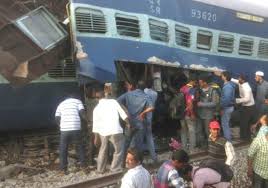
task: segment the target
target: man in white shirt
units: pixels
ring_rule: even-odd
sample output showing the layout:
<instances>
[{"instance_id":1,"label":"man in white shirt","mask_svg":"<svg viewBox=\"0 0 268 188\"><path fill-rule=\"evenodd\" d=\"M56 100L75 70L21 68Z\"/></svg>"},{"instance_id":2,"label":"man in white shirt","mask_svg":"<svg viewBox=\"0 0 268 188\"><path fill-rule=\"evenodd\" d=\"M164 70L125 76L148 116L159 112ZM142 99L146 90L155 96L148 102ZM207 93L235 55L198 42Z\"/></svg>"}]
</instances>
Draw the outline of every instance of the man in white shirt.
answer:
<instances>
[{"instance_id":1,"label":"man in white shirt","mask_svg":"<svg viewBox=\"0 0 268 188\"><path fill-rule=\"evenodd\" d=\"M141 152L138 150L134 148L131 148L127 150L126 165L126 166L129 170L127 172L123 177L121 183L121 188L152 188L152 184L151 177L149 173L142 165L143 156Z\"/></svg>"},{"instance_id":2,"label":"man in white shirt","mask_svg":"<svg viewBox=\"0 0 268 188\"><path fill-rule=\"evenodd\" d=\"M255 103L253 95L252 90L249 84L246 80L246 76L242 74L241 73L238 80L231 78L233 79L230 80L239 85L239 90L240 98L236 98L236 102L237 104L241 104L240 115L242 117L240 120L240 138L246 141L250 141L251 135L250 129L250 125L254 122L255 116Z\"/></svg>"},{"instance_id":3,"label":"man in white shirt","mask_svg":"<svg viewBox=\"0 0 268 188\"><path fill-rule=\"evenodd\" d=\"M74 94L70 94L64 101L59 104L56 110L55 117L57 123L60 127L60 133L61 131L60 140L60 153L59 151L60 159L60 169L63 173L67 174L67 170L68 160L67 162L68 154L68 145L72 142L76 144L76 148L79 155L80 162L82 167L85 167L85 153L82 142L81 135L81 118L85 119L86 121L84 107L82 103L79 99L76 99Z\"/></svg>"},{"instance_id":4,"label":"man in white shirt","mask_svg":"<svg viewBox=\"0 0 268 188\"><path fill-rule=\"evenodd\" d=\"M123 153L124 139L123 130L120 124L119 117L125 121L127 126L129 126L128 117L126 113L115 99L110 99L108 94L105 99L103 91L99 91L98 94L102 97L99 101L98 105L94 108L93 113L93 132L100 135L101 145L99 151L97 162L97 169L98 173L104 173L106 169L107 159L108 161L108 156L109 140L112 144L114 149L113 160L111 166L111 171L117 171L121 170L123 159Z\"/></svg>"}]
</instances>

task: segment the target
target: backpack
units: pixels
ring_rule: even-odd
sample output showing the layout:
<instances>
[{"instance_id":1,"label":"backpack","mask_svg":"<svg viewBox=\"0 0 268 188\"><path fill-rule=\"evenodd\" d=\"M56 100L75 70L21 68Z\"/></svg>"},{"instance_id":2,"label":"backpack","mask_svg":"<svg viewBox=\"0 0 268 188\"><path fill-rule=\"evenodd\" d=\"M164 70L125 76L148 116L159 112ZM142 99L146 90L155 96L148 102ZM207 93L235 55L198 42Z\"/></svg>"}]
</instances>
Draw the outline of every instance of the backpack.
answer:
<instances>
[{"instance_id":1,"label":"backpack","mask_svg":"<svg viewBox=\"0 0 268 188\"><path fill-rule=\"evenodd\" d=\"M186 104L185 97L183 93L181 92L180 92L175 95L174 95L169 104L169 113L171 118L174 119L183 119L185 114Z\"/></svg>"},{"instance_id":2,"label":"backpack","mask_svg":"<svg viewBox=\"0 0 268 188\"><path fill-rule=\"evenodd\" d=\"M232 169L222 161L220 160L212 159L209 159L202 161L199 166L194 172L194 175L199 169L204 168L209 168L214 170L220 174L221 176L221 181L219 182L230 182L232 179L234 175Z\"/></svg>"}]
</instances>

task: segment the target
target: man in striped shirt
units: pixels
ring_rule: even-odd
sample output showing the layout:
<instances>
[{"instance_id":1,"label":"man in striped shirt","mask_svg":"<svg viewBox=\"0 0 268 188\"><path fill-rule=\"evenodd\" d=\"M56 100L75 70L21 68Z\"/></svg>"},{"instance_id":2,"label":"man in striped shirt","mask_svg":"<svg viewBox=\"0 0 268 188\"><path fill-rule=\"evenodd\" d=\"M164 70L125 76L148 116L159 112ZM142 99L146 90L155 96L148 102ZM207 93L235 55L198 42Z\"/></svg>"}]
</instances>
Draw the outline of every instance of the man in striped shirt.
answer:
<instances>
[{"instance_id":1,"label":"man in striped shirt","mask_svg":"<svg viewBox=\"0 0 268 188\"><path fill-rule=\"evenodd\" d=\"M60 103L56 110L55 116L57 124L60 126L60 133L61 131L60 140L60 155L60 170L62 170L66 175L67 171L68 161L67 162L68 152L68 146L71 142L76 144L76 150L78 154L79 152L79 159L82 167L86 166L85 165L85 153L82 142L81 135L81 118L86 119L85 116L84 106L80 100L75 98L75 95L71 94L64 100L64 101Z\"/></svg>"}]
</instances>

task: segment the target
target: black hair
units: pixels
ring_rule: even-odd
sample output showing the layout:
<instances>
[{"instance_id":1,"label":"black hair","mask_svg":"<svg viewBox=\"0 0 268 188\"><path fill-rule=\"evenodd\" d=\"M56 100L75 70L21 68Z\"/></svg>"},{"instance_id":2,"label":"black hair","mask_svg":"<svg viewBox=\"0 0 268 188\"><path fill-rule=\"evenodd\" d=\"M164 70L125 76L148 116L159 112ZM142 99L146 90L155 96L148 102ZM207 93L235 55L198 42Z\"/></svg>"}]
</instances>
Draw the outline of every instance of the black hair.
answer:
<instances>
[{"instance_id":1,"label":"black hair","mask_svg":"<svg viewBox=\"0 0 268 188\"><path fill-rule=\"evenodd\" d=\"M247 82L247 76L246 75L242 73L242 74L239 75L239 78L246 82Z\"/></svg>"},{"instance_id":2,"label":"black hair","mask_svg":"<svg viewBox=\"0 0 268 188\"><path fill-rule=\"evenodd\" d=\"M227 79L225 80L229 81L231 80L231 76L230 72L226 71L222 72L222 75Z\"/></svg>"},{"instance_id":3,"label":"black hair","mask_svg":"<svg viewBox=\"0 0 268 188\"><path fill-rule=\"evenodd\" d=\"M144 81L143 80L139 80L137 84L137 88L143 90L146 88L146 85Z\"/></svg>"},{"instance_id":4,"label":"black hair","mask_svg":"<svg viewBox=\"0 0 268 188\"><path fill-rule=\"evenodd\" d=\"M79 93L75 91L70 91L72 92L66 92L65 91L64 96L67 100L67 98L72 98L79 99L80 98L80 94Z\"/></svg>"},{"instance_id":5,"label":"black hair","mask_svg":"<svg viewBox=\"0 0 268 188\"><path fill-rule=\"evenodd\" d=\"M193 81L197 81L197 77L195 75L191 75L190 77L189 75L188 82Z\"/></svg>"},{"instance_id":6,"label":"black hair","mask_svg":"<svg viewBox=\"0 0 268 188\"><path fill-rule=\"evenodd\" d=\"M181 150L177 150L172 153L172 160L177 160L178 162L187 163L189 160L189 155L184 150L180 149Z\"/></svg>"},{"instance_id":7,"label":"black hair","mask_svg":"<svg viewBox=\"0 0 268 188\"><path fill-rule=\"evenodd\" d=\"M147 88L152 88L153 84L153 79L148 79L146 83L147 83Z\"/></svg>"},{"instance_id":8,"label":"black hair","mask_svg":"<svg viewBox=\"0 0 268 188\"><path fill-rule=\"evenodd\" d=\"M209 83L209 76L207 75L200 75L198 79L203 81L207 83Z\"/></svg>"},{"instance_id":9,"label":"black hair","mask_svg":"<svg viewBox=\"0 0 268 188\"><path fill-rule=\"evenodd\" d=\"M189 172L192 172L193 168L193 166L189 164L186 165L177 171L179 172L179 175L183 177L188 175Z\"/></svg>"},{"instance_id":10,"label":"black hair","mask_svg":"<svg viewBox=\"0 0 268 188\"><path fill-rule=\"evenodd\" d=\"M129 148L127 151L127 153L131 153L129 154L133 155L134 159L138 162L142 163L143 159L143 153L138 150L139 149L133 148Z\"/></svg>"}]
</instances>

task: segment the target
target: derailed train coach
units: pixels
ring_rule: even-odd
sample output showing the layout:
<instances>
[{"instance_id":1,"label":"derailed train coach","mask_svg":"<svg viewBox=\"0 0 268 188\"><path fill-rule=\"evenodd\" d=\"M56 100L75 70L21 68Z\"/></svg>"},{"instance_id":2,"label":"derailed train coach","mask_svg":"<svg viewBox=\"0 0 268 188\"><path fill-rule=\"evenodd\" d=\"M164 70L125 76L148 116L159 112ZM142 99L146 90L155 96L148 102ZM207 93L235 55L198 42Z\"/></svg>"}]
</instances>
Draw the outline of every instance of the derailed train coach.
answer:
<instances>
[{"instance_id":1,"label":"derailed train coach","mask_svg":"<svg viewBox=\"0 0 268 188\"><path fill-rule=\"evenodd\" d=\"M0 131L13 131L29 129L46 128L53 126L55 106L58 104L62 96L65 92L78 90L78 85L75 79L75 71L71 71L66 79L55 79L54 77L61 73L58 68L59 65L67 70L74 69L70 61L66 60L66 57L70 56L68 32L48 10L45 6L29 7L25 5L22 1L10 0L2 0L0 3L0 75L0 98L1 102L0 111L0 120L1 122ZM65 3L62 8L65 10Z\"/></svg>"},{"instance_id":2,"label":"derailed train coach","mask_svg":"<svg viewBox=\"0 0 268 188\"><path fill-rule=\"evenodd\" d=\"M65 32L57 20L43 8L32 10L20 8L16 9L19 5L16 0L10 1L4 0L0 2L1 8L0 22L1 26L0 34L6 32L5 37L0 37L0 54L9 53L14 62L1 59L1 74L3 75L0 96L4 101L0 111L0 121L6 123L0 126L0 130L11 130L55 127L53 123L55 109L64 92L75 91L79 92L80 86L86 84L89 88L93 88L95 83L99 83L136 80L149 77L149 69L156 64L164 69L172 69L177 71L164 71L163 75L188 69L188 72L205 71L229 70L235 76L243 72L253 81L254 71L260 70L267 72L268 48L267 17L262 13L243 8L247 5L236 8L224 5L218 6L201 1L187 0L142 0L134 1L128 0L106 1L88 0L70 0L67 6L67 15L69 22ZM37 19L46 27L32 24ZM12 10L21 10L14 16L9 16ZM24 36L20 40L12 40L20 35ZM9 26L17 31L11 34ZM66 54L66 48L73 50ZM52 41L53 45L45 46ZM13 43L7 42L8 37ZM69 39L71 43L64 44ZM133 78L126 76L134 74ZM39 37L45 41L38 41ZM65 10L64 5L60 9ZM69 38L66 31L69 31ZM69 60L64 59L69 56ZM8 84L7 80L12 84Z\"/></svg>"}]
</instances>

